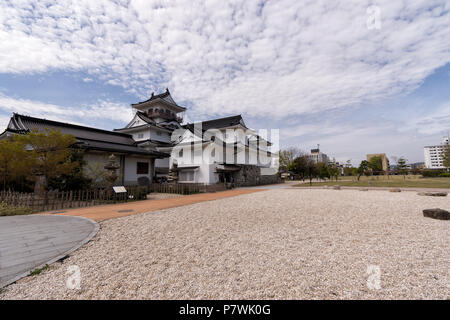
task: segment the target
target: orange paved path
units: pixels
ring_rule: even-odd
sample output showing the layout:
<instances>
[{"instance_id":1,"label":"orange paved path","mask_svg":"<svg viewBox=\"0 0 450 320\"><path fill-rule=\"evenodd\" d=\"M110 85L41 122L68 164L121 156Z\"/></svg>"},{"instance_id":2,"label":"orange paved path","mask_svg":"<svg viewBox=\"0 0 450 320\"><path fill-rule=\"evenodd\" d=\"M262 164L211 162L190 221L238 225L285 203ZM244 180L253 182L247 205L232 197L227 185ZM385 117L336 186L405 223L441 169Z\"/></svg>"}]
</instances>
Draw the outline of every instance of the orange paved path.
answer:
<instances>
[{"instance_id":1,"label":"orange paved path","mask_svg":"<svg viewBox=\"0 0 450 320\"><path fill-rule=\"evenodd\" d=\"M81 208L69 209L65 210L61 215L79 216L88 218L97 221L102 221L108 219L126 216L159 210L187 205L207 201L226 198L241 195L264 191L266 189L238 189L234 190L231 190L219 192L189 195L177 198L153 200L147 200L109 205L105 205ZM117 212L123 210L134 210L130 212Z\"/></svg>"}]
</instances>

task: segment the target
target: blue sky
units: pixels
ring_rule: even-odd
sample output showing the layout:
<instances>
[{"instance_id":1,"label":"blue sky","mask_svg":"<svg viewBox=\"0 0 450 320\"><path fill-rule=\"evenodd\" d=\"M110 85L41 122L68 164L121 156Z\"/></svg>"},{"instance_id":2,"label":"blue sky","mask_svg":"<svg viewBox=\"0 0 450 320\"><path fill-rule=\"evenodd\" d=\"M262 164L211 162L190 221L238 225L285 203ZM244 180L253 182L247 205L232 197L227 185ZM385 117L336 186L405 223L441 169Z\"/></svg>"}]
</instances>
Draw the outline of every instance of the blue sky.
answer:
<instances>
[{"instance_id":1,"label":"blue sky","mask_svg":"<svg viewBox=\"0 0 450 320\"><path fill-rule=\"evenodd\" d=\"M160 92L169 87L175 100L188 108L186 119L190 121L207 119L241 113L251 128L280 129L281 147L294 146L307 150L320 144L323 151L341 161L351 160L356 164L368 153L386 152L391 158L403 156L412 162L423 161L423 146L438 143L450 129L450 4L445 1L308 1L283 0L277 1L208 2L183 0L165 1L120 0L114 1L45 1L24 0L0 2L0 131L5 127L12 112L110 129L121 127L133 116L130 104L148 98L152 91ZM380 23L376 28L371 24L372 18ZM373 5L381 15L374 15Z\"/></svg>"}]
</instances>

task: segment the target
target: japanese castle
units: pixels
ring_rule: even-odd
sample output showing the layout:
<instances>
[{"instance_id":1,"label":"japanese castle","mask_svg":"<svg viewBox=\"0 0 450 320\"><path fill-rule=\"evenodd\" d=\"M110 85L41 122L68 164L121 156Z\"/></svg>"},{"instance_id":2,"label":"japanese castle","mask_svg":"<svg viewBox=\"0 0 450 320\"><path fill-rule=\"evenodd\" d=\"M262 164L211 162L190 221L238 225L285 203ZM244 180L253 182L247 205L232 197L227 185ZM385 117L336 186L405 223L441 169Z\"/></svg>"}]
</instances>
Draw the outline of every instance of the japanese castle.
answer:
<instances>
[{"instance_id":1,"label":"japanese castle","mask_svg":"<svg viewBox=\"0 0 450 320\"><path fill-rule=\"evenodd\" d=\"M62 133L74 135L77 141L75 147L84 149L85 174L89 175L92 168L102 168L112 153L116 156L120 165L119 185L147 185L156 181L175 179L178 183L196 183L213 184L223 182L232 182L236 186L256 185L276 182L276 172L272 168L272 154L269 150L271 143L262 138L252 130L247 128L241 115L233 116L183 125L183 115L186 109L175 102L168 89L160 94L152 94L148 100L131 105L135 112L133 119L123 128L111 131L27 116L14 113L5 131L0 136L0 140L18 134L24 134L32 130L56 129Z\"/></svg>"}]
</instances>

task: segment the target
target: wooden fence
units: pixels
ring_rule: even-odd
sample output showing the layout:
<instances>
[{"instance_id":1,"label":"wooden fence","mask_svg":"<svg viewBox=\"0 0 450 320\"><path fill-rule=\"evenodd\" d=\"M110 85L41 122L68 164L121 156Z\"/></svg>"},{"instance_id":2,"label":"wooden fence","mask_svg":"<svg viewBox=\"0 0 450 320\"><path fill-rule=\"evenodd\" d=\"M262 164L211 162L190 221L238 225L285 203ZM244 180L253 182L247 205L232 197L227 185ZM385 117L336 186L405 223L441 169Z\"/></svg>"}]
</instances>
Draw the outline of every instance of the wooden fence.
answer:
<instances>
[{"instance_id":1,"label":"wooden fence","mask_svg":"<svg viewBox=\"0 0 450 320\"><path fill-rule=\"evenodd\" d=\"M60 211L65 209L74 208L86 207L98 205L146 199L147 191L162 193L171 193L187 195L198 193L214 192L226 190L226 186L222 183L210 185L199 183L172 183L158 184L154 183L150 187L126 186L127 193L119 193L109 192L105 189L97 189L70 191L48 191L45 196L39 196L33 193L25 193L10 191L0 191L0 201L12 206L30 208L33 212L52 211Z\"/></svg>"},{"instance_id":2,"label":"wooden fence","mask_svg":"<svg viewBox=\"0 0 450 320\"><path fill-rule=\"evenodd\" d=\"M39 196L33 193L25 193L9 191L0 191L0 202L3 202L13 206L30 208L33 212L49 211L92 206L113 203L137 200L143 199L142 195L146 195L148 190L143 190L144 187L127 187L127 193L119 193L109 192L105 189L79 190L75 191L50 191L44 196Z\"/></svg>"},{"instance_id":3,"label":"wooden fence","mask_svg":"<svg viewBox=\"0 0 450 320\"><path fill-rule=\"evenodd\" d=\"M201 183L167 183L157 184L155 183L151 185L151 191L157 193L168 193L188 195L190 194L201 193L222 191L226 190L225 184L221 183L209 185Z\"/></svg>"}]
</instances>

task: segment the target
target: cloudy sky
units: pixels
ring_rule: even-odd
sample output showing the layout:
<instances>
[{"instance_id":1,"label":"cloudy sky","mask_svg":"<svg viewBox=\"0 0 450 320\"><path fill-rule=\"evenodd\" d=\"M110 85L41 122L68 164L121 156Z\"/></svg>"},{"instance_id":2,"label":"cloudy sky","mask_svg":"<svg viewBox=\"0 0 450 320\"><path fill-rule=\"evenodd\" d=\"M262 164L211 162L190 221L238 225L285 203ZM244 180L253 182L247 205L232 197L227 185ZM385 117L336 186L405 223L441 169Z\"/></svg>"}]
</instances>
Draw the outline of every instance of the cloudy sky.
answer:
<instances>
[{"instance_id":1,"label":"cloudy sky","mask_svg":"<svg viewBox=\"0 0 450 320\"><path fill-rule=\"evenodd\" d=\"M169 88L175 101L189 108L185 118L192 121L243 113L248 126L255 128L280 128L281 146L296 146L306 150L320 144L322 150L342 161L350 159L356 164L367 153L385 152L390 156L405 156L410 162L423 161L423 145L438 143L450 128L450 1L418 0L412 1L390 0L367 1L363 0L322 1L318 0L237 1L149 0L60 0L2 0L0 4L0 131L4 128L13 112L109 129L122 127L132 116L131 104L148 98L152 91L159 92Z\"/></svg>"}]
</instances>

